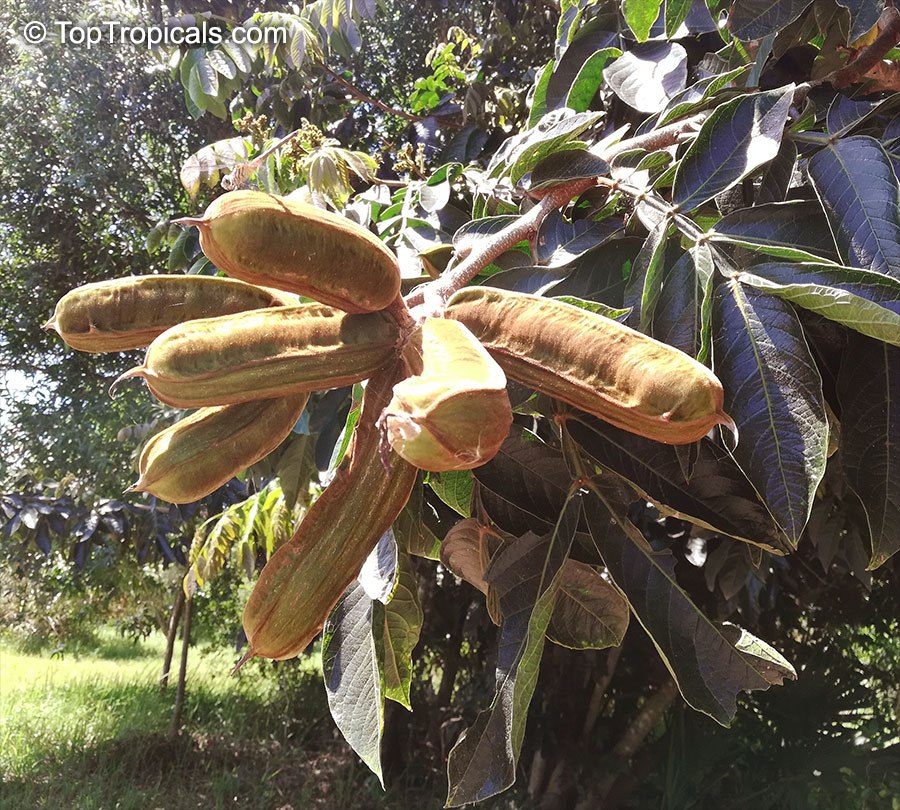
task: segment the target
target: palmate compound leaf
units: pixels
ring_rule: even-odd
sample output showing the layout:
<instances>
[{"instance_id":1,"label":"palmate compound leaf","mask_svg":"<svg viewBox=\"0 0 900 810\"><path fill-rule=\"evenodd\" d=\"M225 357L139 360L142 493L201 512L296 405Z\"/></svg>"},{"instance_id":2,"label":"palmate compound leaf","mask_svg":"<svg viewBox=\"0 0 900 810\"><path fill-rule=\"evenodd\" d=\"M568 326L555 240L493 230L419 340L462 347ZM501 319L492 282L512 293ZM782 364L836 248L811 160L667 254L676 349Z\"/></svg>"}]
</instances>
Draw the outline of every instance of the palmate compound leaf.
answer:
<instances>
[{"instance_id":1,"label":"palmate compound leaf","mask_svg":"<svg viewBox=\"0 0 900 810\"><path fill-rule=\"evenodd\" d=\"M777 156L793 94L793 86L775 90L740 96L719 106L703 124L700 131L680 162L675 176L673 188L673 202L683 212L692 210L735 185L758 168Z\"/></svg>"},{"instance_id":2,"label":"palmate compound leaf","mask_svg":"<svg viewBox=\"0 0 900 810\"><path fill-rule=\"evenodd\" d=\"M838 381L838 395L841 405L841 459L847 482L863 503L869 527L872 551L869 569L877 568L900 550L900 348L871 340L860 335L851 334L842 361Z\"/></svg>"},{"instance_id":3,"label":"palmate compound leaf","mask_svg":"<svg viewBox=\"0 0 900 810\"><path fill-rule=\"evenodd\" d=\"M559 587L562 569L569 552L582 509L581 496L576 493L570 497L551 532L541 537L530 532L508 545L493 558L486 580L496 592L503 620L499 633L495 695L490 708L480 712L472 726L465 732L448 755L448 807L455 807L484 799L503 791L515 782L517 762L523 740L528 709L535 687L547 629Z\"/></svg>"},{"instance_id":4,"label":"palmate compound leaf","mask_svg":"<svg viewBox=\"0 0 900 810\"><path fill-rule=\"evenodd\" d=\"M829 219L840 253L847 264L888 274L900 279L900 187L889 157L879 142L869 136L855 136L838 140L813 156L808 163L809 176Z\"/></svg>"},{"instance_id":5,"label":"palmate compound leaf","mask_svg":"<svg viewBox=\"0 0 900 810\"><path fill-rule=\"evenodd\" d=\"M779 297L875 339L900 347L900 280L871 271L834 265L765 263L751 266L739 274L739 281L745 285Z\"/></svg>"},{"instance_id":6,"label":"palmate compound leaf","mask_svg":"<svg viewBox=\"0 0 900 810\"><path fill-rule=\"evenodd\" d=\"M725 389L725 410L738 426L739 438L733 456L795 548L809 516L814 494L824 474L828 444L828 429L821 378L809 350L798 316L788 302L748 287L733 278L725 280L716 287L713 300L713 368Z\"/></svg>"},{"instance_id":7,"label":"palmate compound leaf","mask_svg":"<svg viewBox=\"0 0 900 810\"><path fill-rule=\"evenodd\" d=\"M760 661L759 651L745 652L737 649L729 639L734 633L724 631L705 616L678 585L674 576L674 558L669 551L655 553L618 504L617 486L600 475L587 486L591 494L585 497L585 509L590 527L604 527L596 533L597 550L606 565L613 580L627 598L634 614L652 640L687 703L693 708L708 715L724 726L729 726L737 713L736 697L742 691L765 690L774 682L771 673L773 663L764 656ZM605 529L611 520L619 530Z\"/></svg>"}]
</instances>

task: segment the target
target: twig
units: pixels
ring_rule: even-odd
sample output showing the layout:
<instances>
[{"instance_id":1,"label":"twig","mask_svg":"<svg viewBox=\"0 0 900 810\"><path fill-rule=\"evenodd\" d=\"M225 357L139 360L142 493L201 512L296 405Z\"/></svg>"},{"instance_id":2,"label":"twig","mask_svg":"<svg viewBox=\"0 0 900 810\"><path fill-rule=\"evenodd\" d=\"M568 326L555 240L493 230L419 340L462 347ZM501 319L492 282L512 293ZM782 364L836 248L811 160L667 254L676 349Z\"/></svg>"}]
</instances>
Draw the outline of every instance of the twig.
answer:
<instances>
[{"instance_id":1,"label":"twig","mask_svg":"<svg viewBox=\"0 0 900 810\"><path fill-rule=\"evenodd\" d=\"M316 66L331 77L346 90L351 95L358 100L374 106L391 115L413 122L421 122L424 118L398 108L393 107L369 95L357 87L325 64L316 62Z\"/></svg>"},{"instance_id":2,"label":"twig","mask_svg":"<svg viewBox=\"0 0 900 810\"><path fill-rule=\"evenodd\" d=\"M846 87L859 80L880 63L887 52L900 43L900 11L895 7L889 6L884 9L878 22L879 32L871 44L859 50L854 57L848 64L825 77L835 88L840 89Z\"/></svg>"}]
</instances>

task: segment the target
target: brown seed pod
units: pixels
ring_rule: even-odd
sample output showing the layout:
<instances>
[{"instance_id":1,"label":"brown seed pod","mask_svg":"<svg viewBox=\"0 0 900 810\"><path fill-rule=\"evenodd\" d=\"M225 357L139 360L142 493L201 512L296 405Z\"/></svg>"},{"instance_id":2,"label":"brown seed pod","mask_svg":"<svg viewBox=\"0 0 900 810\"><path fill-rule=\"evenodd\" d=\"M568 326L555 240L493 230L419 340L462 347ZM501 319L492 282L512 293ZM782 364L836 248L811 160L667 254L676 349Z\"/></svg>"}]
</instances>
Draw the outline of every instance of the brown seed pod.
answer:
<instances>
[{"instance_id":1,"label":"brown seed pod","mask_svg":"<svg viewBox=\"0 0 900 810\"><path fill-rule=\"evenodd\" d=\"M351 313L371 312L386 308L400 292L400 268L393 253L376 237L360 226L343 217L297 201L256 191L242 190L221 195L208 207L202 218L185 218L176 222L199 227L202 251L218 268L234 278L297 293Z\"/></svg>"},{"instance_id":2,"label":"brown seed pod","mask_svg":"<svg viewBox=\"0 0 900 810\"><path fill-rule=\"evenodd\" d=\"M167 502L179 504L197 501L219 488L234 476L270 453L289 435L306 405L308 394L302 393L286 397L255 401L219 407L203 408L152 437L143 448L139 464L140 478L129 490L146 491Z\"/></svg>"},{"instance_id":3,"label":"brown seed pod","mask_svg":"<svg viewBox=\"0 0 900 810\"><path fill-rule=\"evenodd\" d=\"M392 452L385 465L380 456L380 436L374 422L387 402L393 384L399 375L399 363L379 371L366 386L363 409L350 450L339 468L335 478L306 514L294 536L273 555L264 568L244 609L243 623L251 648L242 662L256 655L274 659L292 658L302 652L318 633L328 615L347 587L359 573L363 563L382 535L392 524L408 500L417 477L417 469Z\"/></svg>"},{"instance_id":4,"label":"brown seed pod","mask_svg":"<svg viewBox=\"0 0 900 810\"><path fill-rule=\"evenodd\" d=\"M466 287L450 299L445 315L465 323L512 379L565 402L633 433L668 444L684 444L699 440L717 424L734 425L723 409L723 389L717 377L707 368L684 353L601 315L555 300L483 287Z\"/></svg>"},{"instance_id":5,"label":"brown seed pod","mask_svg":"<svg viewBox=\"0 0 900 810\"><path fill-rule=\"evenodd\" d=\"M148 348L144 364L125 373L120 379L143 376L154 396L175 407L190 408L229 404L343 386L364 380L397 354L398 329L394 319L382 312L350 315L321 304L312 303L291 307L281 307L193 321L172 328L155 339Z\"/></svg>"},{"instance_id":6,"label":"brown seed pod","mask_svg":"<svg viewBox=\"0 0 900 810\"><path fill-rule=\"evenodd\" d=\"M43 328L55 330L70 347L87 352L123 351L146 347L156 337L173 326L189 320L230 314L291 303L285 294L236 280L217 277L174 275L148 275L122 278L83 285L64 295L57 304L53 315Z\"/></svg>"},{"instance_id":7,"label":"brown seed pod","mask_svg":"<svg viewBox=\"0 0 900 810\"><path fill-rule=\"evenodd\" d=\"M400 382L394 388L394 395L383 416L388 438L393 449L406 460L422 469L437 472L470 469L485 463L495 456L507 435L512 421L512 414L503 371L466 327L459 322L440 318L428 318L403 352L415 375Z\"/></svg>"}]
</instances>

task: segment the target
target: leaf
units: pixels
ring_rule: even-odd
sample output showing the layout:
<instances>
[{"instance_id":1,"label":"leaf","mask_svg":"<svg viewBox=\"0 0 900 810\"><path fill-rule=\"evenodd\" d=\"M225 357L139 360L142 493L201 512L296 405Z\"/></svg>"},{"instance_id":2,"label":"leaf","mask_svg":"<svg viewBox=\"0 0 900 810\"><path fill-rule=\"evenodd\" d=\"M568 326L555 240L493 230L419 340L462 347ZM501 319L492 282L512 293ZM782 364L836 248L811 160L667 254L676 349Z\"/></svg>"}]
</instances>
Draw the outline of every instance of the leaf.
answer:
<instances>
[{"instance_id":1,"label":"leaf","mask_svg":"<svg viewBox=\"0 0 900 810\"><path fill-rule=\"evenodd\" d=\"M842 361L837 383L837 392L841 407L841 460L847 482L863 504L870 534L872 551L869 570L877 568L900 550L900 348L875 342L867 338L851 334Z\"/></svg>"},{"instance_id":2,"label":"leaf","mask_svg":"<svg viewBox=\"0 0 900 810\"><path fill-rule=\"evenodd\" d=\"M736 210L726 215L714 225L708 235L714 241L726 241L774 256L801 261L816 261L824 258L835 263L840 261L828 223L817 201L792 201L788 202L778 202Z\"/></svg>"},{"instance_id":3,"label":"leaf","mask_svg":"<svg viewBox=\"0 0 900 810\"><path fill-rule=\"evenodd\" d=\"M602 649L618 646L622 643L629 624L629 605L618 590L590 565L570 559L566 561L562 569L558 591L546 637L557 644L573 649Z\"/></svg>"},{"instance_id":4,"label":"leaf","mask_svg":"<svg viewBox=\"0 0 900 810\"><path fill-rule=\"evenodd\" d=\"M398 546L393 531L390 529L382 535L377 544L365 561L357 577L357 581L370 599L386 604L390 601L398 577Z\"/></svg>"},{"instance_id":5,"label":"leaf","mask_svg":"<svg viewBox=\"0 0 900 810\"><path fill-rule=\"evenodd\" d=\"M430 473L427 478L427 483L442 501L459 514L466 518L471 516L471 501L473 485L473 479L472 472L464 470L439 473Z\"/></svg>"},{"instance_id":6,"label":"leaf","mask_svg":"<svg viewBox=\"0 0 900 810\"><path fill-rule=\"evenodd\" d=\"M457 230L453 237L453 245L460 254L471 250L478 240L495 234L517 221L519 216L511 215L502 215L471 220Z\"/></svg>"},{"instance_id":7,"label":"leaf","mask_svg":"<svg viewBox=\"0 0 900 810\"><path fill-rule=\"evenodd\" d=\"M675 347L693 357L699 355L701 335L701 311L703 292L695 265L695 251L684 252L673 265L666 270L653 314L650 333L654 338Z\"/></svg>"},{"instance_id":8,"label":"leaf","mask_svg":"<svg viewBox=\"0 0 900 810\"><path fill-rule=\"evenodd\" d=\"M783 685L784 679L797 680L796 670L784 657L768 644L741 627L728 622L723 622L719 626L723 634L735 648L751 662L771 685Z\"/></svg>"},{"instance_id":9,"label":"leaf","mask_svg":"<svg viewBox=\"0 0 900 810\"><path fill-rule=\"evenodd\" d=\"M809 176L829 219L841 255L847 264L886 273L900 279L900 187L889 158L879 142L867 136L855 136L839 140L814 155L808 165Z\"/></svg>"},{"instance_id":10,"label":"leaf","mask_svg":"<svg viewBox=\"0 0 900 810\"><path fill-rule=\"evenodd\" d=\"M676 172L673 188L673 202L683 212L690 211L738 183L745 177L777 155L793 93L793 85L786 90L781 89L742 96L719 106L703 124L699 133L683 157Z\"/></svg>"},{"instance_id":11,"label":"leaf","mask_svg":"<svg viewBox=\"0 0 900 810\"><path fill-rule=\"evenodd\" d=\"M358 583L354 583L345 593L325 622L322 645L322 668L329 708L335 723L347 742L384 785L381 762L381 739L383 731L383 698L378 658L372 624L373 602Z\"/></svg>"},{"instance_id":12,"label":"leaf","mask_svg":"<svg viewBox=\"0 0 900 810\"><path fill-rule=\"evenodd\" d=\"M480 495L485 508L493 521L503 529L517 536L534 529L547 532L566 502L569 477L567 468L559 452L544 442L533 432L513 425L509 436L494 459L472 471L480 485Z\"/></svg>"},{"instance_id":13,"label":"leaf","mask_svg":"<svg viewBox=\"0 0 900 810\"><path fill-rule=\"evenodd\" d=\"M399 556L398 575L392 598L386 605L376 604L374 608L374 616L381 619L380 625L383 631L380 650L382 663L384 697L399 703L411 711L410 692L412 669L412 653L419 640L422 626L423 612L419 602L417 583L411 559L407 553Z\"/></svg>"},{"instance_id":14,"label":"leaf","mask_svg":"<svg viewBox=\"0 0 900 810\"><path fill-rule=\"evenodd\" d=\"M625 291L625 306L633 309L627 321L628 325L641 331L648 332L661 287L667 237L670 226L669 219L663 219L650 233L635 260Z\"/></svg>"},{"instance_id":15,"label":"leaf","mask_svg":"<svg viewBox=\"0 0 900 810\"><path fill-rule=\"evenodd\" d=\"M734 37L745 42L761 38L770 34L777 33L799 17L810 4L812 0L735 0L728 17L728 25Z\"/></svg>"},{"instance_id":16,"label":"leaf","mask_svg":"<svg viewBox=\"0 0 900 810\"><path fill-rule=\"evenodd\" d=\"M570 296L553 296L554 300L558 300L601 315L608 318L622 322L630 315L632 310L629 308L612 308L598 302L577 298Z\"/></svg>"},{"instance_id":17,"label":"leaf","mask_svg":"<svg viewBox=\"0 0 900 810\"><path fill-rule=\"evenodd\" d=\"M553 153L536 165L532 171L528 190L532 192L537 190L549 188L575 180L606 175L611 171L606 161L590 152L578 148L578 150L565 150Z\"/></svg>"},{"instance_id":18,"label":"leaf","mask_svg":"<svg viewBox=\"0 0 900 810\"><path fill-rule=\"evenodd\" d=\"M192 74L196 73L200 88L204 94L213 97L217 96L219 88L218 72L210 61L207 53L203 58L198 60L193 69Z\"/></svg>"},{"instance_id":19,"label":"leaf","mask_svg":"<svg viewBox=\"0 0 900 810\"><path fill-rule=\"evenodd\" d=\"M725 410L737 424L740 439L734 451L734 457L795 547L809 516L813 497L824 473L828 443L828 430L821 379L806 343L798 317L789 303L741 285L737 280L731 279L716 287L713 303L713 367L725 390Z\"/></svg>"},{"instance_id":20,"label":"leaf","mask_svg":"<svg viewBox=\"0 0 900 810\"><path fill-rule=\"evenodd\" d=\"M537 262L551 268L566 266L579 257L602 244L623 228L619 220L596 222L589 220L568 221L556 210L546 217L540 227L536 241Z\"/></svg>"},{"instance_id":21,"label":"leaf","mask_svg":"<svg viewBox=\"0 0 900 810\"><path fill-rule=\"evenodd\" d=\"M593 52L581 67L570 88L564 102L564 106L577 112L587 111L604 80L603 71L609 60L620 56L623 52L618 48L604 48Z\"/></svg>"},{"instance_id":22,"label":"leaf","mask_svg":"<svg viewBox=\"0 0 900 810\"><path fill-rule=\"evenodd\" d=\"M227 79L234 79L237 74L237 69L234 62L221 50L210 49L206 54L206 58L215 71L222 75Z\"/></svg>"},{"instance_id":23,"label":"leaf","mask_svg":"<svg viewBox=\"0 0 900 810\"><path fill-rule=\"evenodd\" d=\"M516 183L540 161L560 148L575 141L581 133L594 124L602 117L602 113L591 112L575 113L565 110L560 110L549 113L533 128L508 140L516 141L507 158L507 163L510 167L509 175L512 182Z\"/></svg>"},{"instance_id":24,"label":"leaf","mask_svg":"<svg viewBox=\"0 0 900 810\"><path fill-rule=\"evenodd\" d=\"M657 121L657 126L661 126L671 122L695 110L706 103L713 96L734 82L738 77L747 72L749 66L743 65L726 72L703 78L674 96L669 102Z\"/></svg>"},{"instance_id":25,"label":"leaf","mask_svg":"<svg viewBox=\"0 0 900 810\"><path fill-rule=\"evenodd\" d=\"M672 38L687 18L692 6L692 0L665 0L665 33L668 38Z\"/></svg>"},{"instance_id":26,"label":"leaf","mask_svg":"<svg viewBox=\"0 0 900 810\"><path fill-rule=\"evenodd\" d=\"M238 163L248 161L248 149L246 141L240 137L220 141L204 147L189 157L182 166L179 179L189 196L195 197L202 187L213 188L218 184L222 176L227 173Z\"/></svg>"},{"instance_id":27,"label":"leaf","mask_svg":"<svg viewBox=\"0 0 900 810\"><path fill-rule=\"evenodd\" d=\"M741 283L777 296L878 340L900 346L900 282L891 277L855 268L845 268L833 265L766 263L752 266L738 276Z\"/></svg>"},{"instance_id":28,"label":"leaf","mask_svg":"<svg viewBox=\"0 0 900 810\"><path fill-rule=\"evenodd\" d=\"M861 123L876 113L885 111L885 107L894 105L897 100L896 96L876 100L868 99L851 98L842 94L837 94L828 108L826 119L826 127L830 135L835 138L845 135Z\"/></svg>"},{"instance_id":29,"label":"leaf","mask_svg":"<svg viewBox=\"0 0 900 810\"><path fill-rule=\"evenodd\" d=\"M458 522L448 531L441 545L440 560L454 575L467 582L486 595L488 588L484 575L491 557L502 539L490 529L480 523L477 519L470 518Z\"/></svg>"},{"instance_id":30,"label":"leaf","mask_svg":"<svg viewBox=\"0 0 900 810\"><path fill-rule=\"evenodd\" d=\"M499 631L495 696L489 709L481 711L472 725L455 744L448 757L448 790L447 807L455 807L487 798L504 790L515 782L517 763L523 740L528 710L536 683L547 630L559 586L561 571L570 549L581 510L581 496L577 494L570 498L552 531L544 536L529 533L502 548L493 559L486 578L497 595L503 620Z\"/></svg>"},{"instance_id":31,"label":"leaf","mask_svg":"<svg viewBox=\"0 0 900 810\"><path fill-rule=\"evenodd\" d=\"M675 95L684 89L687 76L687 54L683 47L676 43L647 43L636 46L617 59L604 70L604 76L611 89L622 101L641 112L654 113L661 112Z\"/></svg>"},{"instance_id":32,"label":"leaf","mask_svg":"<svg viewBox=\"0 0 900 810\"><path fill-rule=\"evenodd\" d=\"M756 198L756 204L761 205L769 203L781 202L786 199L793 177L798 155L797 148L792 140L783 138L776 157L767 166L762 176Z\"/></svg>"},{"instance_id":33,"label":"leaf","mask_svg":"<svg viewBox=\"0 0 900 810\"><path fill-rule=\"evenodd\" d=\"M417 556L433 560L440 560L441 542L424 523L422 514L423 502L423 487L417 483L407 504L393 524L393 530L401 551Z\"/></svg>"},{"instance_id":34,"label":"leaf","mask_svg":"<svg viewBox=\"0 0 900 810\"><path fill-rule=\"evenodd\" d=\"M537 72L531 100L531 108L528 120L528 128L533 127L540 119L544 115L548 112L548 87L553 75L553 62L552 60Z\"/></svg>"},{"instance_id":35,"label":"leaf","mask_svg":"<svg viewBox=\"0 0 900 810\"><path fill-rule=\"evenodd\" d=\"M697 444L697 452L689 478L679 461L676 447L653 441L620 429L585 414L579 414L565 423L572 437L584 451L602 467L618 474L634 488L642 500L651 501L664 514L669 514L731 537L758 545L780 554L790 551L790 545L751 485L730 456L710 440L704 439Z\"/></svg>"},{"instance_id":36,"label":"leaf","mask_svg":"<svg viewBox=\"0 0 900 810\"><path fill-rule=\"evenodd\" d=\"M883 0L836 0L838 5L848 9L850 13L851 25L847 43L852 43L864 35L877 23L884 6Z\"/></svg>"},{"instance_id":37,"label":"leaf","mask_svg":"<svg viewBox=\"0 0 900 810\"><path fill-rule=\"evenodd\" d=\"M639 42L644 42L648 39L650 31L660 12L662 0L622 0L622 9L626 22Z\"/></svg>"},{"instance_id":38,"label":"leaf","mask_svg":"<svg viewBox=\"0 0 900 810\"><path fill-rule=\"evenodd\" d=\"M735 649L712 622L702 613L678 585L674 576L674 558L670 552L654 552L638 530L595 479L590 486L596 497L589 497L585 504L590 528L608 523L610 515L622 531L607 531L604 536L595 539L598 550L614 581L627 598L634 614L652 640L686 702L696 710L707 714L725 727L731 724L736 714L736 697L741 691L766 690L770 684L754 663Z\"/></svg>"}]
</instances>

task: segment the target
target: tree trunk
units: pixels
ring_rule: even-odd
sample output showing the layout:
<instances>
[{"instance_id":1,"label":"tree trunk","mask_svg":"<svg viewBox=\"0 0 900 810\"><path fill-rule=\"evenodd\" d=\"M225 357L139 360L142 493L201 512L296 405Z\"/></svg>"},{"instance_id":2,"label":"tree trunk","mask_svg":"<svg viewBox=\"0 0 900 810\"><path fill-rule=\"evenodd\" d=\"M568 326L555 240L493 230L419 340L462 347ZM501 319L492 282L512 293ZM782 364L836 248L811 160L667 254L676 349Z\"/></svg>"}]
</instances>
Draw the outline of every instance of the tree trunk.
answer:
<instances>
[{"instance_id":1,"label":"tree trunk","mask_svg":"<svg viewBox=\"0 0 900 810\"><path fill-rule=\"evenodd\" d=\"M181 728L185 694L187 665L190 639L192 612L192 600L187 600L184 607L184 619L180 665L175 702L170 730L170 737L176 737Z\"/></svg>"},{"instance_id":2,"label":"tree trunk","mask_svg":"<svg viewBox=\"0 0 900 810\"><path fill-rule=\"evenodd\" d=\"M173 656L177 630L181 617L185 602L185 593L183 588L179 582L177 597L170 616L167 633L166 646L162 671L159 683L161 689L164 690L167 688L170 669Z\"/></svg>"}]
</instances>

